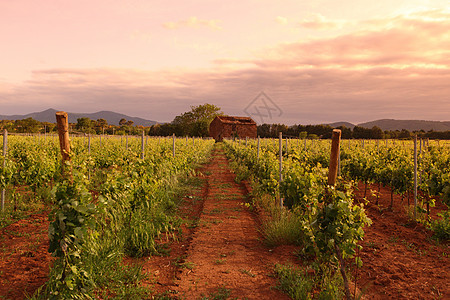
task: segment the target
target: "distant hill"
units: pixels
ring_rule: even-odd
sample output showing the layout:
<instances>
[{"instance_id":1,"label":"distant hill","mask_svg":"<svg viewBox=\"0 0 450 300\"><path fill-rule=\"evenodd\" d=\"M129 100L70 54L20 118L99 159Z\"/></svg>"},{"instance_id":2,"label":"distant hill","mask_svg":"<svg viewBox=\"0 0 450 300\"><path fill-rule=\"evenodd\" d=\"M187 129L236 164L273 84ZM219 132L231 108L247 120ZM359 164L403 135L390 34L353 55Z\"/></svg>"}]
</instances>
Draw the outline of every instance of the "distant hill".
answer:
<instances>
[{"instance_id":1,"label":"distant hill","mask_svg":"<svg viewBox=\"0 0 450 300\"><path fill-rule=\"evenodd\" d=\"M128 121L133 121L135 125L148 126L153 125L157 123L156 121L148 120L141 118L137 117L133 117L118 113L110 111L100 111L93 113L72 113L68 112L69 118L69 123L76 123L78 118L86 117L93 120L101 119L105 119L109 124L114 125L118 125L121 118L125 119ZM54 109L48 109L41 112L37 112L24 115L0 115L0 120L16 120L25 119L30 117L38 121L43 122L47 122L56 123L55 113L58 111Z\"/></svg>"},{"instance_id":2,"label":"distant hill","mask_svg":"<svg viewBox=\"0 0 450 300\"><path fill-rule=\"evenodd\" d=\"M437 121L413 120L403 120L385 119L381 119L375 121L363 123L358 124L357 126L368 128L372 128L372 127L376 126L384 130L400 130L405 129L409 131L418 131L423 130L427 132L431 130L438 131L450 131L450 121L443 122Z\"/></svg>"},{"instance_id":3,"label":"distant hill","mask_svg":"<svg viewBox=\"0 0 450 300\"><path fill-rule=\"evenodd\" d=\"M353 129L355 126L354 124L347 122L336 122L334 123L326 124L334 128L340 127L341 126L345 126L345 127Z\"/></svg>"}]
</instances>

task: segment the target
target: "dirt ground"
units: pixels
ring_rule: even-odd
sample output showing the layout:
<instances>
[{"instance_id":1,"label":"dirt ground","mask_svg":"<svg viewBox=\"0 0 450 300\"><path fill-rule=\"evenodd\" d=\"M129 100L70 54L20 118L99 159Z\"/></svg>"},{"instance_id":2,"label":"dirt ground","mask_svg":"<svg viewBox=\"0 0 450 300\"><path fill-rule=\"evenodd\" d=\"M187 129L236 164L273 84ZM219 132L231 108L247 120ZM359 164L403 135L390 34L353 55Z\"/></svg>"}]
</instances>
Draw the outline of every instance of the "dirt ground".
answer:
<instances>
[{"instance_id":1,"label":"dirt ground","mask_svg":"<svg viewBox=\"0 0 450 300\"><path fill-rule=\"evenodd\" d=\"M31 295L48 280L49 269L52 259L47 250L49 245L48 234L48 211L32 215L27 218L12 224L0 230L0 299L24 299L26 295Z\"/></svg>"},{"instance_id":2,"label":"dirt ground","mask_svg":"<svg viewBox=\"0 0 450 300\"><path fill-rule=\"evenodd\" d=\"M227 295L231 299L288 299L290 298L275 288L277 282L273 275L273 270L276 263L296 262L297 258L293 255L294 247L284 246L275 249L266 247L258 231L258 221L256 216L245 207L246 197L247 192L244 186L236 183L223 152L221 150L214 152L212 161L201 170L204 181L201 188L193 195L189 195L182 209L186 217L196 223L189 229L185 228L185 240L172 244L172 251L170 257L162 258L151 258L146 264L145 269L154 275L154 287L159 291L160 295L165 292L179 299L200 299L204 297L212 298ZM167 278L167 274L172 274L173 278Z\"/></svg>"},{"instance_id":3,"label":"dirt ground","mask_svg":"<svg viewBox=\"0 0 450 300\"><path fill-rule=\"evenodd\" d=\"M401 196L395 195L393 209L389 208L391 202L389 189L382 188L378 207L376 204L376 198L372 196L367 197L370 201L365 210L374 223L365 230L365 239L362 244L363 248L360 254L364 266L358 271L357 284L366 294L368 299L450 299L450 263L449 256L450 250L449 243L437 243L432 237L432 232L428 230L422 225L411 221L406 214L407 201L406 197L402 202ZM437 213L446 208L438 199L435 208L431 208L431 215L435 218ZM364 196L364 187L361 183L356 194L359 200ZM376 190L377 186L371 188Z\"/></svg>"},{"instance_id":4,"label":"dirt ground","mask_svg":"<svg viewBox=\"0 0 450 300\"><path fill-rule=\"evenodd\" d=\"M223 152L216 150L210 163L201 168L197 177L199 184L185 197L179 213L186 222L182 227L177 240L168 241L162 238L160 243L166 245L167 255L140 259L136 262L143 264L143 270L149 273L149 279L142 283L153 291L153 296L180 299L212 299L219 296L227 296L232 299L289 299L275 288L277 283L273 275L273 268L276 263L300 263L293 253L296 249L291 246L283 246L273 249L265 246L258 231L259 217L248 210L245 204L247 191L244 185L236 184ZM366 206L367 212L373 223L366 231L366 235L360 255L364 266L358 270L351 268L352 276L356 279L357 285L365 294L365 299L450 299L449 278L450 271L449 252L449 243L437 243L431 237L432 233L423 226L410 221L406 216L405 204L407 200L395 195L394 207L390 210L390 191L382 188L379 206L375 205L375 197L368 196L370 203ZM0 299L23 299L46 282L52 259L48 253L48 229L47 212L33 215L0 230ZM432 208L432 216L445 207L438 202L436 208ZM358 201L363 197L363 185L356 193Z\"/></svg>"}]
</instances>

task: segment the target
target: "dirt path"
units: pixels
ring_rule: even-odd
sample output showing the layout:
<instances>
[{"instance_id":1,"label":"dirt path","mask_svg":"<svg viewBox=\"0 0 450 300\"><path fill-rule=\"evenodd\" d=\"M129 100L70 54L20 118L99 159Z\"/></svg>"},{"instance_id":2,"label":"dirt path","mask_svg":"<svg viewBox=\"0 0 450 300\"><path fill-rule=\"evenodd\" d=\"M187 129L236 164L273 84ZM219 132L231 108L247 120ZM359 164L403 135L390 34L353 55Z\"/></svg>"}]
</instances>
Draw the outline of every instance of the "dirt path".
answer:
<instances>
[{"instance_id":1,"label":"dirt path","mask_svg":"<svg viewBox=\"0 0 450 300\"><path fill-rule=\"evenodd\" d=\"M266 247L262 244L261 237L257 231L257 222L252 214L244 205L246 191L234 181L235 176L231 171L222 150L215 149L211 163L203 171L207 177L208 191L198 223L198 229L193 235L190 245L186 252L186 258L183 264L184 268L181 275L176 283L179 298L194 299L200 299L204 297L227 296L240 299L288 299L290 298L275 289L276 281L272 276L274 264L278 261L286 259L286 252L280 256L280 252Z\"/></svg>"}]
</instances>

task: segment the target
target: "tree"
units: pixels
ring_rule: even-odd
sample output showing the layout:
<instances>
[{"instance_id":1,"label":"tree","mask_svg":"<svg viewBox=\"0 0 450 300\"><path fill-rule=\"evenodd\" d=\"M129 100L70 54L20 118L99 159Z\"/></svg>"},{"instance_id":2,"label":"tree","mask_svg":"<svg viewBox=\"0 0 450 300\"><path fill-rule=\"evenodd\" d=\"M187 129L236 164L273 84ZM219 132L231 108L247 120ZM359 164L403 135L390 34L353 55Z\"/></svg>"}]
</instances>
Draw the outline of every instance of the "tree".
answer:
<instances>
[{"instance_id":1,"label":"tree","mask_svg":"<svg viewBox=\"0 0 450 300\"><path fill-rule=\"evenodd\" d=\"M25 119L15 121L15 127L17 128L18 132L27 133L34 133L38 132L41 126L41 123L38 121L30 117Z\"/></svg>"},{"instance_id":2,"label":"tree","mask_svg":"<svg viewBox=\"0 0 450 300\"><path fill-rule=\"evenodd\" d=\"M373 126L371 130L371 138L374 139L382 139L384 138L384 134L383 130L379 127L377 126Z\"/></svg>"},{"instance_id":3,"label":"tree","mask_svg":"<svg viewBox=\"0 0 450 300\"><path fill-rule=\"evenodd\" d=\"M178 135L203 136L207 136L209 127L210 124L215 117L219 115L223 115L219 107L211 104L202 104L204 105L191 106L191 111L183 113L182 115L176 116L172 122L173 127L174 125L175 133Z\"/></svg>"},{"instance_id":4,"label":"tree","mask_svg":"<svg viewBox=\"0 0 450 300\"><path fill-rule=\"evenodd\" d=\"M103 134L104 129L108 126L108 124L106 120L102 118L99 119L98 118L95 125L96 129L96 130L98 134Z\"/></svg>"},{"instance_id":5,"label":"tree","mask_svg":"<svg viewBox=\"0 0 450 300\"><path fill-rule=\"evenodd\" d=\"M92 120L86 117L81 117L83 118L78 118L75 127L77 130L88 133L91 129L93 125L93 124Z\"/></svg>"},{"instance_id":6,"label":"tree","mask_svg":"<svg viewBox=\"0 0 450 300\"><path fill-rule=\"evenodd\" d=\"M121 126L125 125L127 122L127 120L123 118L121 120L120 118L119 125Z\"/></svg>"}]
</instances>

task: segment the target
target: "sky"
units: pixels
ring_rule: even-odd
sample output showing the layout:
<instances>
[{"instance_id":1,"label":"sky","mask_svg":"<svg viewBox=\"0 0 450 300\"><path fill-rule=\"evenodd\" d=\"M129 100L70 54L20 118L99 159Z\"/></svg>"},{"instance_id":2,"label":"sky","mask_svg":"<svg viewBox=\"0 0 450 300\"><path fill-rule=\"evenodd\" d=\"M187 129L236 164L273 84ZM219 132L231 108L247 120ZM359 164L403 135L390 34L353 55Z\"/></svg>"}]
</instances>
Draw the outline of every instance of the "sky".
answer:
<instances>
[{"instance_id":1,"label":"sky","mask_svg":"<svg viewBox=\"0 0 450 300\"><path fill-rule=\"evenodd\" d=\"M169 122L193 106L209 103L219 106L225 114L241 116L249 115L258 123L311 124L347 121L355 124L384 118L450 121L450 0L276 0L251 0L229 1L203 0L0 0L0 115L25 114L51 108L77 113L107 110L161 122Z\"/></svg>"}]
</instances>

